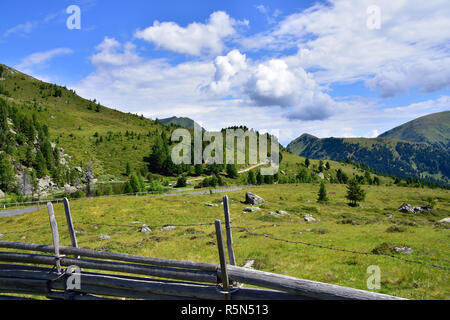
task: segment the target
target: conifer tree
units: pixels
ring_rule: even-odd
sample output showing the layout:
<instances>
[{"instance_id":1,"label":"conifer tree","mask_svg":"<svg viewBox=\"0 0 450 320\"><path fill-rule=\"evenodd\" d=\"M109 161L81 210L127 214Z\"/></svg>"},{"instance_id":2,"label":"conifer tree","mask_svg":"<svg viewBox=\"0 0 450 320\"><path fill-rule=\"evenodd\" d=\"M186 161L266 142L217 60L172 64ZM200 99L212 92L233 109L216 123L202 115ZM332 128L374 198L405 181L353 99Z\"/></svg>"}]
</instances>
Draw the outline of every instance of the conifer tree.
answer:
<instances>
[{"instance_id":1,"label":"conifer tree","mask_svg":"<svg viewBox=\"0 0 450 320\"><path fill-rule=\"evenodd\" d=\"M353 178L349 180L347 187L347 193L346 198L350 201L350 205L352 206L356 206L358 201L359 202L364 200L366 195L365 191L361 188L358 182L355 178Z\"/></svg>"},{"instance_id":2,"label":"conifer tree","mask_svg":"<svg viewBox=\"0 0 450 320\"><path fill-rule=\"evenodd\" d=\"M328 198L326 189L324 181L322 181L320 185L320 187L318 195L318 202L323 203L327 202L329 200Z\"/></svg>"}]
</instances>

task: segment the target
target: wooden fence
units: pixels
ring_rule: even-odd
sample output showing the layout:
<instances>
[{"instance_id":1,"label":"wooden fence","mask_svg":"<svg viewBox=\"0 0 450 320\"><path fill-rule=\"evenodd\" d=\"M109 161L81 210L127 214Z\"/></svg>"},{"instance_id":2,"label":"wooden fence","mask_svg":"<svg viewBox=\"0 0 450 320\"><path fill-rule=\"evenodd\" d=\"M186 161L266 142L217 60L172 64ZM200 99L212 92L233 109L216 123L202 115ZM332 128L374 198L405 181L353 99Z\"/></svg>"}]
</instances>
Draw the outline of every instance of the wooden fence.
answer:
<instances>
[{"instance_id":1,"label":"wooden fence","mask_svg":"<svg viewBox=\"0 0 450 320\"><path fill-rule=\"evenodd\" d=\"M0 293L43 296L49 299L78 300L90 300L122 298L133 299L166 300L180 299L185 300L197 299L208 300L301 300L324 299L361 300L396 300L401 298L372 292L290 277L236 266L231 231L228 197L224 196L224 204L227 250L225 250L221 221L216 219L215 223L219 260L219 264L156 258L78 248L68 200L64 198L64 206L72 247L59 246L59 234L52 203L48 203L48 210L54 245L46 245L20 242L0 241L0 248L19 250L0 252ZM252 285L260 288L246 288L244 284ZM2 299L15 299L5 295ZM96 270L97 272L83 270L83 269Z\"/></svg>"}]
</instances>

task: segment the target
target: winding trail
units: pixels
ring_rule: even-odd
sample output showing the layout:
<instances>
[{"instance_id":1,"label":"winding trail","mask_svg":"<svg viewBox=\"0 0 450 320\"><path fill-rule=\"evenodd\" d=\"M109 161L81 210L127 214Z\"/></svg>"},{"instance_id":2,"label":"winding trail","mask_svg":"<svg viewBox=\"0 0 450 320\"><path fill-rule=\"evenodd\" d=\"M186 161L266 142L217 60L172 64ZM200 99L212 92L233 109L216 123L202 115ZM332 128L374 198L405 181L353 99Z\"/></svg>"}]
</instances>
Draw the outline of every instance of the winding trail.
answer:
<instances>
[{"instance_id":1,"label":"winding trail","mask_svg":"<svg viewBox=\"0 0 450 320\"><path fill-rule=\"evenodd\" d=\"M30 213L43 209L45 207L34 207L30 208L25 208L8 210L0 211L0 218L3 217L18 216Z\"/></svg>"}]
</instances>

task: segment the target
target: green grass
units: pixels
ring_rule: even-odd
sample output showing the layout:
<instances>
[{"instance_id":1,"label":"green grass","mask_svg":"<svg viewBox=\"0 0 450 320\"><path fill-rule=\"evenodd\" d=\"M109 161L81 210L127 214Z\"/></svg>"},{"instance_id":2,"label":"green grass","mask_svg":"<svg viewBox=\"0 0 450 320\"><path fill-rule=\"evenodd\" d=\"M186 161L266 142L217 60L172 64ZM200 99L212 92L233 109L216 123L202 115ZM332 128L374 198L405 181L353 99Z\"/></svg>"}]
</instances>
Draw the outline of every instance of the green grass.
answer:
<instances>
[{"instance_id":1,"label":"green grass","mask_svg":"<svg viewBox=\"0 0 450 320\"><path fill-rule=\"evenodd\" d=\"M418 189L380 186L364 186L368 197L361 207L349 207L344 198L346 190L344 185L327 185L330 201L327 205L316 203L319 184L300 184L296 185L269 185L249 189L266 199L266 203L258 213L243 213L246 190L229 193L232 227L248 227L250 231L278 238L361 252L370 252L385 242L390 246L409 246L415 251L410 255L395 253L395 256L442 266L450 267L449 229L435 222L450 215L450 194L445 190ZM207 226L178 227L172 231L161 231L162 225L213 223L215 219L223 219L223 209L220 205L222 194L161 197L116 197L71 201L71 207L76 229L87 232L77 236L81 247L173 259L218 263L218 256L213 225ZM233 228L234 249L238 265L244 265L248 259L256 259L255 267L261 270L366 290L367 268L373 264L381 268L381 288L378 292L414 299L450 299L450 282L449 271L378 255L362 255L279 241L249 234L242 229ZM6 236L1 240L31 242L48 244L52 242L46 209L25 216L0 219L0 232ZM433 213L415 215L399 213L397 209L404 201L418 206L425 203L429 195L437 201ZM65 219L62 205L56 205L55 210L60 229L62 245L70 245L69 235L65 228ZM282 218L269 216L268 211L286 210L291 216ZM140 233L138 228L144 223L150 226L153 232L147 235ZM306 223L303 219L304 214L311 214L320 221L316 223ZM101 234L111 235L111 241L102 241L97 238ZM46 229L20 233L9 233L42 227ZM393 226L398 226L403 232L387 232ZM207 207L205 203L218 203L219 207Z\"/></svg>"}]
</instances>

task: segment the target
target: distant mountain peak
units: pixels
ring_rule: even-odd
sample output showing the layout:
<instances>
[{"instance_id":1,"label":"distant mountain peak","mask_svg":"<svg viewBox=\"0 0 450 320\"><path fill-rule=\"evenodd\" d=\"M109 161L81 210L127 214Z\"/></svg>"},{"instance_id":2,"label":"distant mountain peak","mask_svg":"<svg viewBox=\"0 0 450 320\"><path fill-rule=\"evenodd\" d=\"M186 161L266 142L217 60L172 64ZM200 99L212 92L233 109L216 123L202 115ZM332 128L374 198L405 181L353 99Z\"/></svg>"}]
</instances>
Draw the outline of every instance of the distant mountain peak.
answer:
<instances>
[{"instance_id":1,"label":"distant mountain peak","mask_svg":"<svg viewBox=\"0 0 450 320\"><path fill-rule=\"evenodd\" d=\"M379 138L388 138L409 141L419 143L425 143L437 148L443 148L450 151L450 111L445 111L443 112L435 113L418 118L392 129L380 135Z\"/></svg>"},{"instance_id":2,"label":"distant mountain peak","mask_svg":"<svg viewBox=\"0 0 450 320\"><path fill-rule=\"evenodd\" d=\"M196 123L199 126L201 126L192 119L187 117L180 117L174 116L172 117L163 119L159 119L160 122L165 125L177 125L187 129L193 129Z\"/></svg>"}]
</instances>

